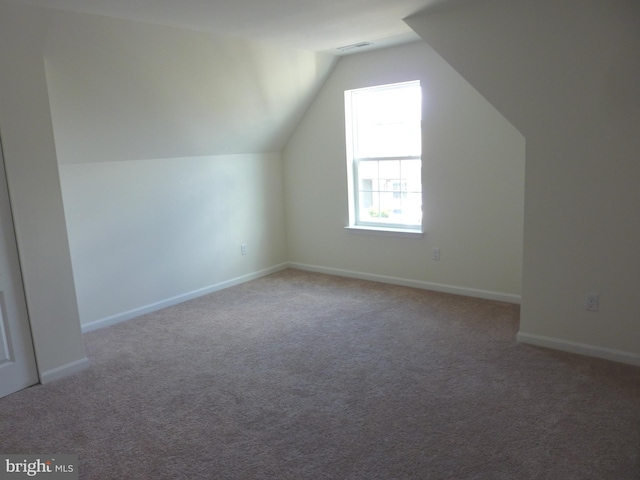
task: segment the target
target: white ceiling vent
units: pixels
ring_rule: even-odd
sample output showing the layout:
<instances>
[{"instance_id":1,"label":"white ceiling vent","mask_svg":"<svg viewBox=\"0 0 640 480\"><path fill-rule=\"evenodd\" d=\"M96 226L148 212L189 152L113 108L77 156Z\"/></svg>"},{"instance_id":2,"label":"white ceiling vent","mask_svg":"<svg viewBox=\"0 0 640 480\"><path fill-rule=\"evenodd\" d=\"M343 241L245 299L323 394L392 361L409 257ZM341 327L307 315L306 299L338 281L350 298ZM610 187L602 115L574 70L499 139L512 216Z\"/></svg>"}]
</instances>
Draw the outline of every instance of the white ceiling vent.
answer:
<instances>
[{"instance_id":1,"label":"white ceiling vent","mask_svg":"<svg viewBox=\"0 0 640 480\"><path fill-rule=\"evenodd\" d=\"M368 42L361 42L357 43L336 48L342 52L346 52L351 50L369 46L373 45L372 43Z\"/></svg>"}]
</instances>

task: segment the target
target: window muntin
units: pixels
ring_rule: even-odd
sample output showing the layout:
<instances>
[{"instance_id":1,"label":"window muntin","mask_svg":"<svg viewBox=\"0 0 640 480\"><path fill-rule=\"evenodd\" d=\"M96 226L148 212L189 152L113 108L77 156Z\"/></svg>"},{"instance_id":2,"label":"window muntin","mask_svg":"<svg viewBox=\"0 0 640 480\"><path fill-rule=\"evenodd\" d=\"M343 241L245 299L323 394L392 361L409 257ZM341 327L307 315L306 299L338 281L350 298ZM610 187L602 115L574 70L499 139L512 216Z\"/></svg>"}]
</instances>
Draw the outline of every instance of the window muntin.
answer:
<instances>
[{"instance_id":1,"label":"window muntin","mask_svg":"<svg viewBox=\"0 0 640 480\"><path fill-rule=\"evenodd\" d=\"M421 141L421 91L419 81L355 90L345 91L345 100L347 127L348 165L350 175L350 225L376 228L394 228L413 231L422 229Z\"/></svg>"}]
</instances>

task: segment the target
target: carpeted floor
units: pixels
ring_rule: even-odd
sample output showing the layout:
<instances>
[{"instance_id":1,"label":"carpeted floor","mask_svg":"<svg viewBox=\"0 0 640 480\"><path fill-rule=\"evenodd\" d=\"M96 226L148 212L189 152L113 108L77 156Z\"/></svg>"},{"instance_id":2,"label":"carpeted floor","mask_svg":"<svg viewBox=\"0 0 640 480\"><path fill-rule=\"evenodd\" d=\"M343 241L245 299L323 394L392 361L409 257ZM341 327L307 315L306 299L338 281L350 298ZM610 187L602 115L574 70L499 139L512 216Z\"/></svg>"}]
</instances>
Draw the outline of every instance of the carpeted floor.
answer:
<instances>
[{"instance_id":1,"label":"carpeted floor","mask_svg":"<svg viewBox=\"0 0 640 480\"><path fill-rule=\"evenodd\" d=\"M60 453L79 454L81 479L562 479L640 479L640 368L539 349L515 343L519 308L509 304L291 270L285 271L85 335L87 353L92 363L91 369L45 386L35 386L0 400L0 453Z\"/></svg>"}]
</instances>

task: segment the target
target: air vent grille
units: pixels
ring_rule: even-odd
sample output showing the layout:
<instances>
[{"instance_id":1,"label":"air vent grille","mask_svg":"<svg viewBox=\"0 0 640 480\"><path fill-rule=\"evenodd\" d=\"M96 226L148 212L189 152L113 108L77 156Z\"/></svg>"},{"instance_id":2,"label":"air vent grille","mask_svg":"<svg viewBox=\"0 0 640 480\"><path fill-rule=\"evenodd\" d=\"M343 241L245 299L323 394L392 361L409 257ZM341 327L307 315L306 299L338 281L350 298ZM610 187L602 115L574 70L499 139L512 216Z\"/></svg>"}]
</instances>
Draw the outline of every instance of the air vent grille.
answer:
<instances>
[{"instance_id":1,"label":"air vent grille","mask_svg":"<svg viewBox=\"0 0 640 480\"><path fill-rule=\"evenodd\" d=\"M373 45L372 43L368 42L361 42L357 43L340 47L336 49L344 52L355 49L360 48L361 48Z\"/></svg>"}]
</instances>

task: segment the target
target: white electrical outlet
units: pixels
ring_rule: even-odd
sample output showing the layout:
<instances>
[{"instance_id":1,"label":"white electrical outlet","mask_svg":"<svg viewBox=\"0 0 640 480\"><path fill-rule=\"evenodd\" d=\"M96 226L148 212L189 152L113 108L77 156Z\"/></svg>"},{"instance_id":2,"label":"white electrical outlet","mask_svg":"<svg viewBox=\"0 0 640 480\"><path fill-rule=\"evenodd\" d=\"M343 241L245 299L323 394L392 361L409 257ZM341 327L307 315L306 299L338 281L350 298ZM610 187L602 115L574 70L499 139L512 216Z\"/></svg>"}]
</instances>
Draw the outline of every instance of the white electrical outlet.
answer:
<instances>
[{"instance_id":1,"label":"white electrical outlet","mask_svg":"<svg viewBox=\"0 0 640 480\"><path fill-rule=\"evenodd\" d=\"M439 261L441 257L440 252L440 248L438 247L434 247L432 250L432 260L437 261Z\"/></svg>"},{"instance_id":2,"label":"white electrical outlet","mask_svg":"<svg viewBox=\"0 0 640 480\"><path fill-rule=\"evenodd\" d=\"M241 254L243 255L247 255L247 244L241 244Z\"/></svg>"},{"instance_id":3,"label":"white electrical outlet","mask_svg":"<svg viewBox=\"0 0 640 480\"><path fill-rule=\"evenodd\" d=\"M599 309L599 294L595 293L588 293L587 295L586 293L585 304L585 310L590 311L597 312Z\"/></svg>"}]
</instances>

